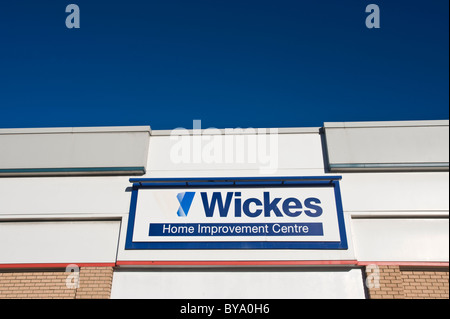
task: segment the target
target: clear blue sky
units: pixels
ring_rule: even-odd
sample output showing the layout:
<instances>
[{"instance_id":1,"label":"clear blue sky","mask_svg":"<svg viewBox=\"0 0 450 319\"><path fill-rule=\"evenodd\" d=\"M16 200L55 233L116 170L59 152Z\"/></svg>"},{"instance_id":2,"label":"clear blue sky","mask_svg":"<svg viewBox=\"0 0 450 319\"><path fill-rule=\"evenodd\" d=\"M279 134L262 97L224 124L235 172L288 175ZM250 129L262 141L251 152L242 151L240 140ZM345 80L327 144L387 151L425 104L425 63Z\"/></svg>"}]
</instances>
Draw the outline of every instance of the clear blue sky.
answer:
<instances>
[{"instance_id":1,"label":"clear blue sky","mask_svg":"<svg viewBox=\"0 0 450 319\"><path fill-rule=\"evenodd\" d=\"M360 1L350 0L276 0L129 0L125 1L59 0L4 0L0 7L0 128L21 127L99 126L122 125L151 125L153 129L192 128L192 119L201 119L203 127L292 127L319 126L328 121L368 121L449 119L449 0L379 0ZM365 25L365 7L371 3L379 4L381 12L381 29L367 29ZM65 7L73 2L80 7L81 29L67 29Z\"/></svg>"}]
</instances>

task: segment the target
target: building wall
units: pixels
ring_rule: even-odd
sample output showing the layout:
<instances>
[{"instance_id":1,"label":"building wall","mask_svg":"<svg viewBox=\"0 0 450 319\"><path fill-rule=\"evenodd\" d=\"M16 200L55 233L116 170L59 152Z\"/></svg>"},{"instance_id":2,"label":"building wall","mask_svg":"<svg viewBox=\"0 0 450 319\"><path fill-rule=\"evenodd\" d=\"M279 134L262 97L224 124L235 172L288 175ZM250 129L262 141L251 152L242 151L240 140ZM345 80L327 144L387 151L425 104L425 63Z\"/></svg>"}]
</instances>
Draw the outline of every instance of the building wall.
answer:
<instances>
[{"instance_id":1,"label":"building wall","mask_svg":"<svg viewBox=\"0 0 450 319\"><path fill-rule=\"evenodd\" d=\"M289 275L293 269L283 275L273 276L273 272L264 273L260 271L250 270L253 276L262 277L255 281L258 285L247 285L249 270L240 272L245 280L234 282L235 276L231 276L232 282L227 276L219 277L225 280L222 285L216 280L208 279L205 273L194 272L188 270L168 271L126 271L114 272L112 267L81 267L79 274L79 288L67 288L67 282L74 283L74 273L61 270L17 270L0 271L0 299L34 299L66 299L149 298L230 298L230 293L233 298L244 298L250 294L255 298L364 298L364 292L351 289L357 286L361 278L357 272L351 273L347 271L341 272L334 269L325 269L321 271L296 270L297 281ZM368 298L375 299L449 299L449 269L445 267L407 267L395 265L379 265L376 271L374 266L365 266L366 282L368 289ZM270 274L276 285L282 285L284 289L275 290L285 294L275 296L270 289L261 289L261 283L271 286L267 279ZM170 280L183 283L187 290L171 290ZM209 289L197 284L199 279L210 283ZM235 289L244 294L240 297L231 292ZM111 293L113 277L116 282L114 291ZM321 281L327 286L327 290L321 290ZM356 281L356 285L347 285L349 280ZM147 288L159 286L163 289L153 290ZM189 284L186 280L194 281L195 285ZM332 281L334 289L329 288ZM198 290L191 287L198 287Z\"/></svg>"},{"instance_id":2,"label":"building wall","mask_svg":"<svg viewBox=\"0 0 450 319\"><path fill-rule=\"evenodd\" d=\"M263 274L299 282L303 279L332 275L346 282L349 297L364 297L364 278L372 275L368 265L379 265L380 287L368 289L366 297L438 298L448 296L449 222L448 121L328 124L321 128L270 129L238 131L227 135L225 130L204 130L200 138L188 130L184 140L189 146L189 160L174 156L181 140L164 131L151 131L149 127L137 128L21 129L0 130L0 298L60 298L110 297L126 296L123 278L140 278L154 284L165 278L172 284L166 288L166 297L176 290L177 274L171 267L181 268L200 277L204 274L211 279L198 286L198 290L211 288L211 282L232 282L241 276L240 268L257 269L246 285L260 288ZM129 178L138 173L142 178L280 176L315 176L342 175L341 190L346 227L348 231L349 249L344 251L316 250L183 250L133 251L124 249L131 195ZM80 288L67 290L65 266L76 263L80 268ZM283 291L273 282L269 285L274 295L281 296ZM341 287L327 292L331 297L339 293ZM245 146L245 153L239 155L240 144ZM201 158L194 158L200 144ZM151 292L141 290L142 296L150 296ZM256 145L252 152L248 152L248 145ZM242 289L228 297L238 296ZM365 144L367 138L374 142ZM326 283L318 286L326 289ZM229 271L220 272L218 267Z\"/></svg>"}]
</instances>

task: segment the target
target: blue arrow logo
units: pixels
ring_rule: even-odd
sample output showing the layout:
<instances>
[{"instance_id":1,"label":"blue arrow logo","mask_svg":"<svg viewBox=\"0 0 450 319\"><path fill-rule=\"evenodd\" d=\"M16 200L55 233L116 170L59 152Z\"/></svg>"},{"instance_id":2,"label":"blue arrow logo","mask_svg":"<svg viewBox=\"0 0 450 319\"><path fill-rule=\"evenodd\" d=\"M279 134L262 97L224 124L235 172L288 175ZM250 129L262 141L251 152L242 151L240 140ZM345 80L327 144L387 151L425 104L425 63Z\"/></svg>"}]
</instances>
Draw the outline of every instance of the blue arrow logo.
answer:
<instances>
[{"instance_id":1,"label":"blue arrow logo","mask_svg":"<svg viewBox=\"0 0 450 319\"><path fill-rule=\"evenodd\" d=\"M195 196L195 192L182 192L184 193L179 193L177 194L177 198L180 204L180 206L177 212L178 217L187 217L189 211L194 197Z\"/></svg>"}]
</instances>

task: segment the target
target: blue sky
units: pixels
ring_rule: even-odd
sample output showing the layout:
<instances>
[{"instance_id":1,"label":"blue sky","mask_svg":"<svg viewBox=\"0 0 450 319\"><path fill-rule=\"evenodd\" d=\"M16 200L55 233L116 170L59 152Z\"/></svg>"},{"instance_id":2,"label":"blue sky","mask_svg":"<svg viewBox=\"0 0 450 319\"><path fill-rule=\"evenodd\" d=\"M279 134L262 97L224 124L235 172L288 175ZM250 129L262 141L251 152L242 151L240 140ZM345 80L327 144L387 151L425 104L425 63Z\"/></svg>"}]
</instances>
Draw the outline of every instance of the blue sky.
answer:
<instances>
[{"instance_id":1,"label":"blue sky","mask_svg":"<svg viewBox=\"0 0 450 319\"><path fill-rule=\"evenodd\" d=\"M0 128L23 127L47 127L149 125L154 129L191 128L193 119L202 119L202 127L291 127L322 126L323 122L449 119L449 0L417 1L393 0L386 1L324 0L307 1L293 0L161 0L95 1L78 0L22 1L4 0L0 7ZM381 11L381 29L367 29L365 7L371 3L377 4ZM69 29L65 27L66 5L76 3L80 9L80 29Z\"/></svg>"}]
</instances>

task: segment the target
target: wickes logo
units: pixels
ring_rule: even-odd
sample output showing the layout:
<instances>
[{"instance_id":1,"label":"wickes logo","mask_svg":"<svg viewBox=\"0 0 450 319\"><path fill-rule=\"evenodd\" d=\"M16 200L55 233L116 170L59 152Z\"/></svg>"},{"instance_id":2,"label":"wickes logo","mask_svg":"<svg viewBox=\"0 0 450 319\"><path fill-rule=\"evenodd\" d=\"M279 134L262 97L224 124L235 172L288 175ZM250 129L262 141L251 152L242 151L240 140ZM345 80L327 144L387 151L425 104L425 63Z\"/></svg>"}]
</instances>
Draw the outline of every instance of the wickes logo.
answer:
<instances>
[{"instance_id":1,"label":"wickes logo","mask_svg":"<svg viewBox=\"0 0 450 319\"><path fill-rule=\"evenodd\" d=\"M195 196L195 192L185 192L177 194L177 198L180 204L180 206L177 212L178 217L187 217L189 211L194 197Z\"/></svg>"},{"instance_id":2,"label":"wickes logo","mask_svg":"<svg viewBox=\"0 0 450 319\"><path fill-rule=\"evenodd\" d=\"M229 213L231 204L234 199L234 217L240 217L244 214L249 217L257 217L262 215L265 217L273 217L271 216L281 217L285 216L292 217L299 217L303 212L306 216L313 217L318 217L322 215L323 211L322 207L320 206L321 202L318 198L311 197L307 198L302 201L294 197L290 197L283 200L282 198L270 198L270 192L263 192L262 199L256 198L251 198L243 199L241 192L227 192L224 198L222 192L213 192L210 199L207 192L200 192L201 197L206 218L207 217L213 217L216 211L222 217L226 217L230 215ZM177 195L180 206L177 213L179 217L187 217L190 208L196 192L184 192Z\"/></svg>"}]
</instances>

